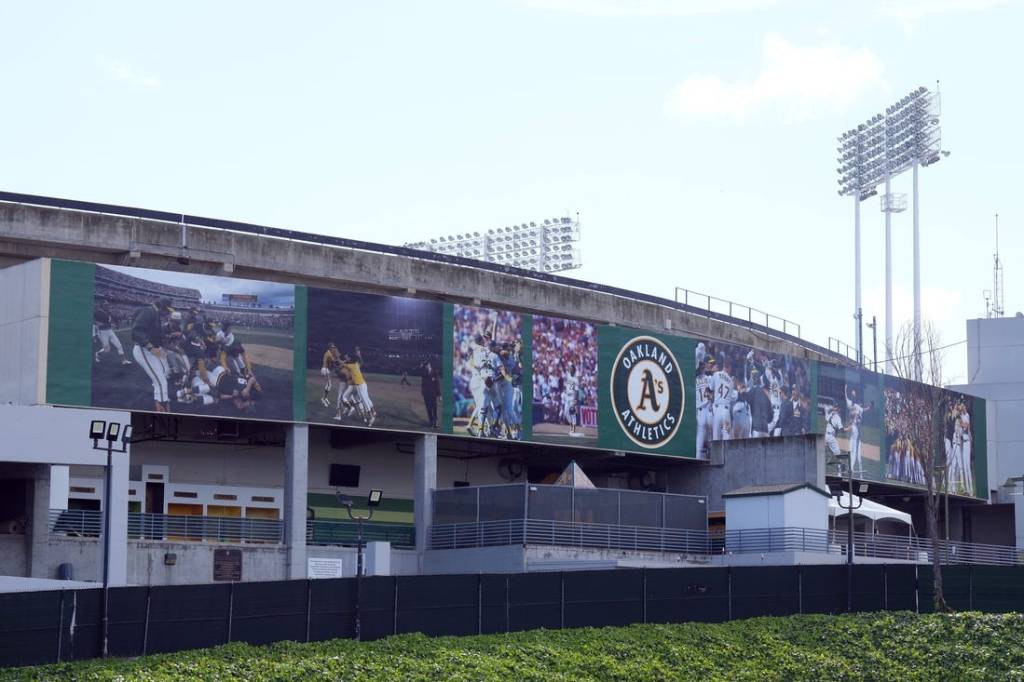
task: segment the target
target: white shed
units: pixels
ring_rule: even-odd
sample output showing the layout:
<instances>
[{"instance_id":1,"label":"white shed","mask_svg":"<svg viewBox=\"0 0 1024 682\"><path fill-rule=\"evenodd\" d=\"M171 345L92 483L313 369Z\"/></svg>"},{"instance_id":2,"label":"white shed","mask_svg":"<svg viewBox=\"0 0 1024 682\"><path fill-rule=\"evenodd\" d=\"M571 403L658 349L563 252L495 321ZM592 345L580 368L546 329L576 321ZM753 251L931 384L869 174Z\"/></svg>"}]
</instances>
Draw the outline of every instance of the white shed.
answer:
<instances>
[{"instance_id":1,"label":"white shed","mask_svg":"<svg viewBox=\"0 0 1024 682\"><path fill-rule=\"evenodd\" d=\"M780 528L803 528L825 531L828 527L830 497L827 492L807 482L746 486L723 494L726 516L726 531Z\"/></svg>"}]
</instances>

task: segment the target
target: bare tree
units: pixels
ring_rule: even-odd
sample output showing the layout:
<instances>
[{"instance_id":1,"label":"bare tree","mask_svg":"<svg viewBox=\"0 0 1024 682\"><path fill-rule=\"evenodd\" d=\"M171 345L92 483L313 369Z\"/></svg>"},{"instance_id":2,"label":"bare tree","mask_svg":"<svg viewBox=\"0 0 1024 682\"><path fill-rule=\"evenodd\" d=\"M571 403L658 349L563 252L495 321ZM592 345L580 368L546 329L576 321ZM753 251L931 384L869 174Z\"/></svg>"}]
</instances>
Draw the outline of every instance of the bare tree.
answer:
<instances>
[{"instance_id":1,"label":"bare tree","mask_svg":"<svg viewBox=\"0 0 1024 682\"><path fill-rule=\"evenodd\" d=\"M940 612L949 610L944 597L938 527L938 515L937 482L944 487L947 474L946 455L943 446L943 430L949 409L949 395L944 389L944 355L939 333L931 322L923 322L918 330L912 322L908 322L898 332L890 350L892 373L901 380L899 389L886 388L886 431L898 433L898 441L907 456L920 465L927 490L926 503L927 532L930 538L934 579L935 611Z\"/></svg>"}]
</instances>

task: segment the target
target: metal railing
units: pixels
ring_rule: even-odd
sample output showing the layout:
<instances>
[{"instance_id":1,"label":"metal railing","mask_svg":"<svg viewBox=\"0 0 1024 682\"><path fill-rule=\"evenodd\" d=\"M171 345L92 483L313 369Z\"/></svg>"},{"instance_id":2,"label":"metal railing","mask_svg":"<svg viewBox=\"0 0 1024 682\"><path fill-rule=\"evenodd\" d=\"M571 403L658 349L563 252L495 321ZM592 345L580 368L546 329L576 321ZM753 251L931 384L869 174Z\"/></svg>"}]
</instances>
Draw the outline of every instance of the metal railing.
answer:
<instances>
[{"instance_id":1,"label":"metal railing","mask_svg":"<svg viewBox=\"0 0 1024 682\"><path fill-rule=\"evenodd\" d=\"M707 509L705 496L600 488L580 488L564 485L513 483L434 490L432 495L433 517L438 525L514 520L569 522L599 526L707 530Z\"/></svg>"},{"instance_id":2,"label":"metal railing","mask_svg":"<svg viewBox=\"0 0 1024 682\"><path fill-rule=\"evenodd\" d=\"M4 202L138 218L181 225L225 230L261 236L372 252L475 268L611 295L618 297L667 307L693 314L734 323L790 341L804 348L845 361L848 359L819 345L801 338L799 325L786 321L795 328L796 333L774 329L752 319L748 320L667 298L532 270L408 248L324 235L317 235L299 231L177 213L11 192L0 191L0 202Z\"/></svg>"},{"instance_id":3,"label":"metal railing","mask_svg":"<svg viewBox=\"0 0 1024 682\"><path fill-rule=\"evenodd\" d=\"M829 336L828 341L828 349L834 354L841 355L859 365L863 363L863 358L858 357L856 348L837 338Z\"/></svg>"},{"instance_id":4,"label":"metal railing","mask_svg":"<svg viewBox=\"0 0 1024 682\"><path fill-rule=\"evenodd\" d=\"M181 516L128 512L127 535L129 539L182 542L255 543L279 544L283 542L283 522L276 519L244 518L200 516ZM97 538L102 535L102 512L98 510L50 510L49 521L51 534L75 537Z\"/></svg>"},{"instance_id":5,"label":"metal railing","mask_svg":"<svg viewBox=\"0 0 1024 682\"><path fill-rule=\"evenodd\" d=\"M705 531L570 522L533 519L512 519L501 521L438 525L430 529L430 549L452 549L530 544L602 549L669 552L695 554L708 554L708 537Z\"/></svg>"},{"instance_id":6,"label":"metal railing","mask_svg":"<svg viewBox=\"0 0 1024 682\"><path fill-rule=\"evenodd\" d=\"M353 521L312 519L307 521L307 545L355 546L357 538L357 524ZM364 542L383 541L390 542L393 547L402 548L410 548L415 546L415 526L384 523L364 522L362 526Z\"/></svg>"},{"instance_id":7,"label":"metal railing","mask_svg":"<svg viewBox=\"0 0 1024 682\"><path fill-rule=\"evenodd\" d=\"M766 330L782 332L785 336L801 338L801 326L796 323L749 306L687 289L682 287L675 287L675 301L689 308L688 312L694 312L699 315L705 312L714 314L702 316L718 319L724 316L736 321L745 322L751 327L755 325Z\"/></svg>"},{"instance_id":8,"label":"metal railing","mask_svg":"<svg viewBox=\"0 0 1024 682\"><path fill-rule=\"evenodd\" d=\"M709 555L790 552L805 552L846 556L847 550L847 535L845 531L798 528L773 528L734 530L719 534L705 531L582 523L529 519L435 525L430 530L430 548L436 550L518 545L542 545L620 550L651 551ZM931 539L905 536L885 535L857 532L854 536L854 557L931 563L934 549ZM944 564L1008 565L1024 565L1024 551L1015 547L939 540L937 544L940 562Z\"/></svg>"}]
</instances>

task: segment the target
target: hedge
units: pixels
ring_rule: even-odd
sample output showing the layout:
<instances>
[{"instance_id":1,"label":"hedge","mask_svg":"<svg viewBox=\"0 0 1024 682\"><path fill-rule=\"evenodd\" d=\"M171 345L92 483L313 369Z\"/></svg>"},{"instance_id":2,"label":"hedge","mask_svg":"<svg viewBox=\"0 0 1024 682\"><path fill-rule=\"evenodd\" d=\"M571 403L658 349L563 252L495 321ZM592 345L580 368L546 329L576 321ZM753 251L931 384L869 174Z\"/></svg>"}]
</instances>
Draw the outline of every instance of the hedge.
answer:
<instances>
[{"instance_id":1,"label":"hedge","mask_svg":"<svg viewBox=\"0 0 1024 682\"><path fill-rule=\"evenodd\" d=\"M484 636L431 638L420 635L403 635L366 643L343 640L305 644L287 642L263 647L236 643L216 648L131 659L110 659L27 668L0 670L0 680L111 680L163 682L173 680L333 680L387 682L394 680L429 680L433 681L494 680L513 682L532 680L787 680L1024 680L1024 614L989 614L971 613L916 615L908 611L834 616L812 615L754 619L718 624L637 625L619 628L536 631Z\"/></svg>"}]
</instances>

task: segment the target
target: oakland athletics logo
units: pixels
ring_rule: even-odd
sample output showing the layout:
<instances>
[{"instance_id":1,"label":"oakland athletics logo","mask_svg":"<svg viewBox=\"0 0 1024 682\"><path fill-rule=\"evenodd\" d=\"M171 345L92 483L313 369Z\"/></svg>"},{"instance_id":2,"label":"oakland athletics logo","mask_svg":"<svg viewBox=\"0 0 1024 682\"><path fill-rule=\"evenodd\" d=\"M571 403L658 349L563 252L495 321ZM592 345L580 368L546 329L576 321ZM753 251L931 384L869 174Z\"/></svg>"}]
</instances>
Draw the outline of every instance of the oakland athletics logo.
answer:
<instances>
[{"instance_id":1,"label":"oakland athletics logo","mask_svg":"<svg viewBox=\"0 0 1024 682\"><path fill-rule=\"evenodd\" d=\"M660 340L641 335L632 339L623 346L615 361L611 375L611 392L613 408L623 430L632 441L644 448L659 448L670 441L680 426L684 408L684 391L680 367L672 353Z\"/></svg>"}]
</instances>

